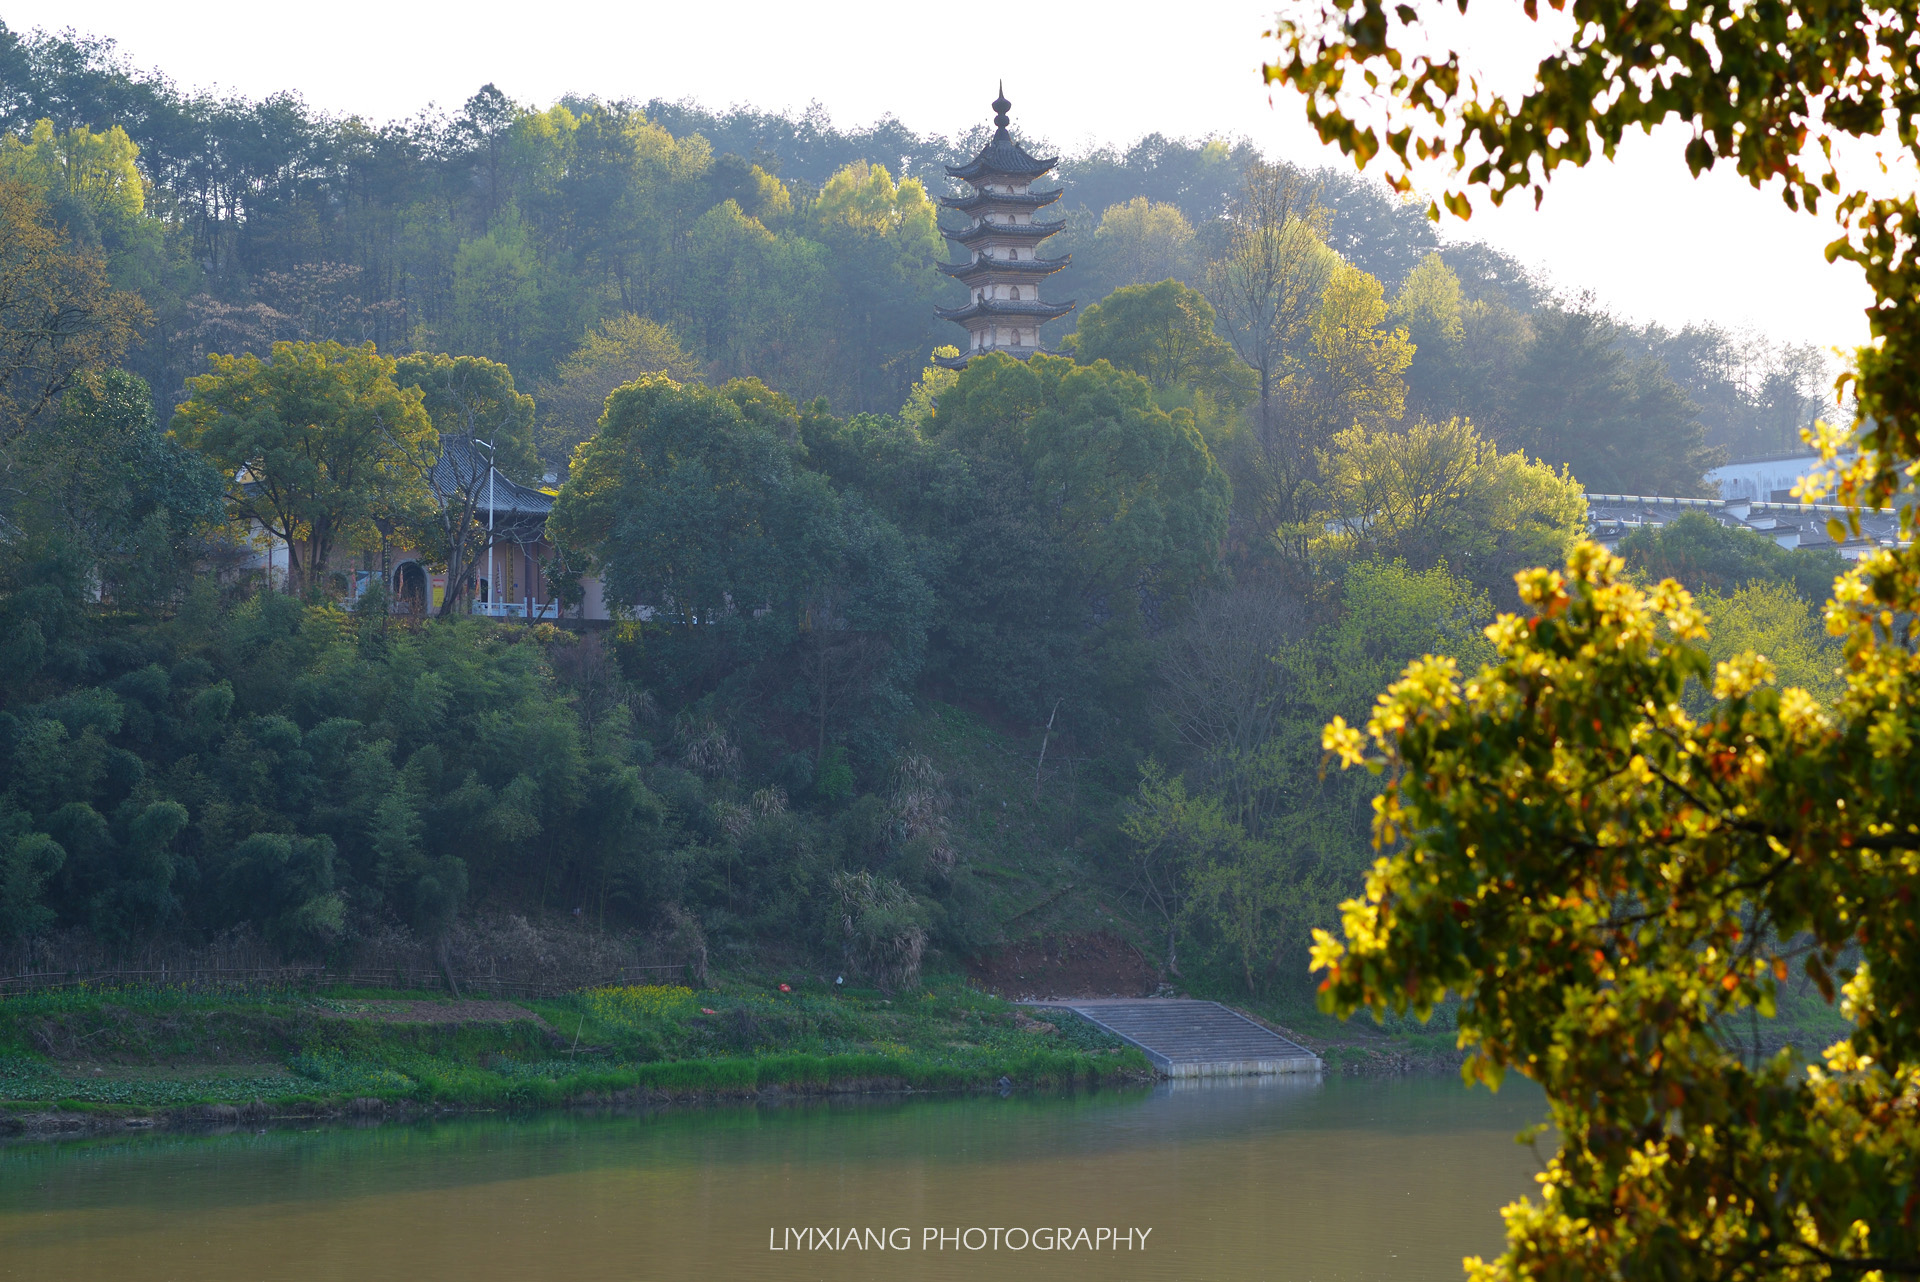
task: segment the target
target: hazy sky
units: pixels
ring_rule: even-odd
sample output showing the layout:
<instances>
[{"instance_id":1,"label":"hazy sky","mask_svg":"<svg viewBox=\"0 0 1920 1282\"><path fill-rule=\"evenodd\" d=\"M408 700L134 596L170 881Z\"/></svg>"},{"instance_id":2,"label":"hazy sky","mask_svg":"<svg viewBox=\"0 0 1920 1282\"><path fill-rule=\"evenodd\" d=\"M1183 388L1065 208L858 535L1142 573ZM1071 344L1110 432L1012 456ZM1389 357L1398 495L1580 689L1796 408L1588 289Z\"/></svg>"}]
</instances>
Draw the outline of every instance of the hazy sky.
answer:
<instances>
[{"instance_id":1,"label":"hazy sky","mask_svg":"<svg viewBox=\"0 0 1920 1282\"><path fill-rule=\"evenodd\" d=\"M1091 141L1125 143L1142 134L1248 136L1269 153L1297 161L1339 160L1314 140L1298 101L1270 95L1258 76L1272 5L1219 0L1157 5L1056 0L1037 6L914 5L853 0L684 0L619 4L588 0L549 6L479 0L336 0L322 7L199 0L184 8L137 0L59 0L58 5L0 0L0 15L14 30L60 26L114 38L139 66L160 68L181 84L259 97L291 88L320 108L381 119L412 114L430 102L451 110L488 80L519 101L542 104L565 92L799 110L818 100L840 125L862 125L890 113L917 130L954 133L987 116L997 79L1004 77L1018 128L1070 149ZM1616 163L1557 178L1543 208L1478 212L1469 228L1449 219L1441 234L1483 238L1546 270L1562 288L1591 291L1622 317L1678 326L1696 319L1757 328L1776 338L1832 346L1864 341L1867 292L1856 271L1824 263L1831 223L1787 211L1776 196L1757 194L1729 175L1691 180L1671 139L1633 139ZM1492 59L1511 54L1516 37L1495 23L1473 34Z\"/></svg>"}]
</instances>

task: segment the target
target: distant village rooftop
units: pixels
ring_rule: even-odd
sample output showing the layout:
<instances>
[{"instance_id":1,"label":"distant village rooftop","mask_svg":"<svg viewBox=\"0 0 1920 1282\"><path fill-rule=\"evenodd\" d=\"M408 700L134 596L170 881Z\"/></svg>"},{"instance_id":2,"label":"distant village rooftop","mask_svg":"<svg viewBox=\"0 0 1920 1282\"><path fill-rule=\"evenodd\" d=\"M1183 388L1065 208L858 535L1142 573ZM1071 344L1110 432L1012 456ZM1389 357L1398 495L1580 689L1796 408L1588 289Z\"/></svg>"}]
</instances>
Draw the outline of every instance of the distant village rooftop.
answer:
<instances>
[{"instance_id":1,"label":"distant village rooftop","mask_svg":"<svg viewBox=\"0 0 1920 1282\"><path fill-rule=\"evenodd\" d=\"M1588 525L1590 538L1611 549L1636 530L1661 528L1686 512L1698 512L1726 527L1746 529L1764 535L1785 549L1833 549L1850 561L1881 548L1904 547L1909 541L1901 537L1898 509L1871 509L1859 514L1859 535L1835 543L1826 527L1830 519L1845 521L1848 510L1840 505L1765 501L1740 498L1721 499L1588 493L1586 497L1589 509Z\"/></svg>"}]
</instances>

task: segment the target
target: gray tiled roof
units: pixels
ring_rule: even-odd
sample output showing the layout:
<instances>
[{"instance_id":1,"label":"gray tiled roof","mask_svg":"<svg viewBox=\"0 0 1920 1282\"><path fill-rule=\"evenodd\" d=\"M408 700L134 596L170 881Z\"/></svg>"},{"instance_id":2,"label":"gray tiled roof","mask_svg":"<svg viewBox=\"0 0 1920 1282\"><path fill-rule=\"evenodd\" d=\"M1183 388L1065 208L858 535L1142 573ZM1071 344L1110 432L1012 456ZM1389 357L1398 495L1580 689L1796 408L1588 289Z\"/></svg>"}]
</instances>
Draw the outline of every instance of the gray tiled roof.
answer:
<instances>
[{"instance_id":1,"label":"gray tiled roof","mask_svg":"<svg viewBox=\"0 0 1920 1282\"><path fill-rule=\"evenodd\" d=\"M1057 158L1035 158L1012 139L1006 127L1002 126L971 162L961 167L946 166L946 172L953 177L972 182L991 176L1032 179L1046 173L1056 166Z\"/></svg>"},{"instance_id":2,"label":"gray tiled roof","mask_svg":"<svg viewBox=\"0 0 1920 1282\"><path fill-rule=\"evenodd\" d=\"M1054 222L1025 224L981 222L956 230L941 229L943 237L955 243L968 246L988 240L1012 240L1038 242L1062 230L1068 225L1063 219Z\"/></svg>"},{"instance_id":3,"label":"gray tiled roof","mask_svg":"<svg viewBox=\"0 0 1920 1282\"><path fill-rule=\"evenodd\" d=\"M1065 268L1071 261L1071 254L1052 258L1009 261L982 256L970 262L937 264L938 269L946 275L965 281L991 275L1011 275L1025 278L1049 276Z\"/></svg>"},{"instance_id":4,"label":"gray tiled roof","mask_svg":"<svg viewBox=\"0 0 1920 1282\"><path fill-rule=\"evenodd\" d=\"M462 436L443 437L441 455L432 468L431 485L438 497L472 491L477 497L479 514L483 520L489 508L489 492L486 454L470 438ZM544 517L551 512L555 498L541 490L518 484L496 469L492 479L491 509L497 516Z\"/></svg>"},{"instance_id":5,"label":"gray tiled roof","mask_svg":"<svg viewBox=\"0 0 1920 1282\"><path fill-rule=\"evenodd\" d=\"M1074 309L1075 302L1046 302L1038 300L1010 300L988 299L973 301L959 308L935 308L936 315L943 319L960 322L979 317L1003 317L1020 320L1052 320Z\"/></svg>"},{"instance_id":6,"label":"gray tiled roof","mask_svg":"<svg viewBox=\"0 0 1920 1282\"><path fill-rule=\"evenodd\" d=\"M1835 548L1850 559L1879 547L1893 547L1901 544L1899 511L1891 508L1861 512L1858 537L1848 531L1843 541L1836 543L1827 527L1830 520L1848 521L1847 509L1838 505L1589 493L1589 536L1611 548L1637 529L1662 527L1686 512L1698 512L1726 527L1748 529L1788 548Z\"/></svg>"},{"instance_id":7,"label":"gray tiled roof","mask_svg":"<svg viewBox=\"0 0 1920 1282\"><path fill-rule=\"evenodd\" d=\"M983 210L1002 207L1023 210L1036 210L1057 202L1063 194L1062 190L1037 193L996 193L977 188L971 193L962 197L943 196L938 199L942 207L964 213L973 214Z\"/></svg>"}]
</instances>

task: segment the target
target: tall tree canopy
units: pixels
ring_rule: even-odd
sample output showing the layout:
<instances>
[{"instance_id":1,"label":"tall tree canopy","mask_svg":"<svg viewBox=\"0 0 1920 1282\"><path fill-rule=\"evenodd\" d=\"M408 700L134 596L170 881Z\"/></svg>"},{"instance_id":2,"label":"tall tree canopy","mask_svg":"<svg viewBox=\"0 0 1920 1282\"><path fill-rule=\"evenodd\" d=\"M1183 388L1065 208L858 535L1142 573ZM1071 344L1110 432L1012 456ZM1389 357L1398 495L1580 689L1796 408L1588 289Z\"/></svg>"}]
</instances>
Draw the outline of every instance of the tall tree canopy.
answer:
<instances>
[{"instance_id":1,"label":"tall tree canopy","mask_svg":"<svg viewBox=\"0 0 1920 1282\"><path fill-rule=\"evenodd\" d=\"M1235 409L1246 403L1252 392L1253 374L1215 330L1215 313L1205 296L1174 279L1125 287L1081 311L1070 345L1075 357L1085 363L1104 360L1144 376L1159 391L1184 386L1204 393Z\"/></svg>"},{"instance_id":2,"label":"tall tree canopy","mask_svg":"<svg viewBox=\"0 0 1920 1282\"><path fill-rule=\"evenodd\" d=\"M1586 532L1587 504L1579 484L1570 476L1515 452L1503 452L1460 419L1440 424L1416 423L1403 430L1373 430L1357 425L1334 437L1322 466L1327 536L1322 547L1337 559L1402 559L1422 569L1443 563L1490 594L1510 594L1513 572L1538 563L1559 561Z\"/></svg>"},{"instance_id":3,"label":"tall tree canopy","mask_svg":"<svg viewBox=\"0 0 1920 1282\"><path fill-rule=\"evenodd\" d=\"M602 323L537 387L541 422L538 445L543 463L557 471L564 471L574 447L594 434L607 399L616 388L648 374L660 373L680 382L692 381L701 373L699 363L687 354L668 327L645 317L626 313Z\"/></svg>"},{"instance_id":4,"label":"tall tree canopy","mask_svg":"<svg viewBox=\"0 0 1920 1282\"><path fill-rule=\"evenodd\" d=\"M0 176L0 448L26 430L57 401L80 373L117 363L148 313L139 296L111 288L102 256L74 244L67 232L53 222L42 195L19 179Z\"/></svg>"},{"instance_id":5,"label":"tall tree canopy","mask_svg":"<svg viewBox=\"0 0 1920 1282\"><path fill-rule=\"evenodd\" d=\"M660 671L684 690L745 683L761 686L789 715L808 724L815 771L824 765L831 735L874 734L906 705L907 692L923 658L931 596L901 532L857 495L837 491L827 476L806 467L794 405L754 381L737 381L718 389L680 385L656 374L619 389L609 399L600 434L581 447L552 519L555 535L601 564L609 598L646 621L667 651Z\"/></svg>"},{"instance_id":6,"label":"tall tree canopy","mask_svg":"<svg viewBox=\"0 0 1920 1282\"><path fill-rule=\"evenodd\" d=\"M1149 597L1177 602L1197 587L1215 564L1226 525L1229 491L1227 479L1185 413L1177 417L1158 408L1146 379L1104 363L1078 367L1062 357L1037 356L1024 362L992 353L971 363L943 404L936 423L958 440L975 440L988 450L1005 450L1027 468L1034 499L1064 546L1074 552L1080 590L1106 596L1105 609L1131 615Z\"/></svg>"},{"instance_id":7,"label":"tall tree canopy","mask_svg":"<svg viewBox=\"0 0 1920 1282\"><path fill-rule=\"evenodd\" d=\"M371 344L354 349L330 342L275 344L271 358L212 356L211 372L191 379L189 399L176 410L171 431L184 443L202 453L228 476L233 515L254 522L289 546L289 588L297 593L317 583L336 542L377 517L396 516L425 502L422 461L433 456L437 434L418 389L395 384L396 362L377 354Z\"/></svg>"}]
</instances>

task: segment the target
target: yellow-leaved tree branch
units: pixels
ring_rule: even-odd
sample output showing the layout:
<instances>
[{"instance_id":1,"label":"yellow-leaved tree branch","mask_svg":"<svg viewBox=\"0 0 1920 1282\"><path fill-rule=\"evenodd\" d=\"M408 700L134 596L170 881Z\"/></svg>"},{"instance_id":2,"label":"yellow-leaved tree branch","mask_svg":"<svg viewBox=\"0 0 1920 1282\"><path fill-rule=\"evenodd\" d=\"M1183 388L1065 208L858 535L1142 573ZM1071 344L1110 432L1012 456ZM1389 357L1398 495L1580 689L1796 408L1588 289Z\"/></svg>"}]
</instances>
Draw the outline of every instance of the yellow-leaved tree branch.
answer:
<instances>
[{"instance_id":1,"label":"yellow-leaved tree branch","mask_svg":"<svg viewBox=\"0 0 1920 1282\"><path fill-rule=\"evenodd\" d=\"M1471 1075L1494 1084L1511 1069L1543 1084L1561 1145L1535 1197L1507 1209L1508 1252L1468 1269L1481 1278L1835 1278L1920 1276L1920 788L1912 745L1920 723L1920 558L1906 517L1900 546L1877 550L1836 583L1827 626L1846 640L1843 691L1830 701L1777 683L1772 663L1748 652L1713 665L1703 645L1710 622L1679 585L1636 586L1609 552L1582 544L1564 568L1519 576L1530 618L1503 617L1488 630L1498 659L1474 675L1436 658L1411 665L1362 730L1336 721L1323 737L1330 753L1388 776L1374 821L1378 860L1363 897L1344 906L1344 941L1322 932L1314 952L1328 1009L1426 1010L1452 993ZM1858 447L1836 473L1840 501L1852 510L1895 502L1920 467L1920 213L1912 196L1850 188L1833 162L1835 143L1920 161L1920 26L1914 5L1558 3L1574 34L1517 96L1492 93L1406 4L1306 2L1281 15L1268 79L1303 91L1319 133L1407 190L1416 164L1443 162L1455 177L1441 204L1465 217L1477 199L1540 194L1557 167L1612 154L1628 129L1681 121L1693 171L1728 162L1758 188L1777 181L1790 206L1831 212L1842 229L1828 256L1858 263L1873 290L1869 342L1854 359L1855 422L1819 435L1828 458ZM1838 1005L1851 1030L1812 1066L1739 1035L1799 985ZM1712 706L1689 713L1688 683L1712 690Z\"/></svg>"}]
</instances>

